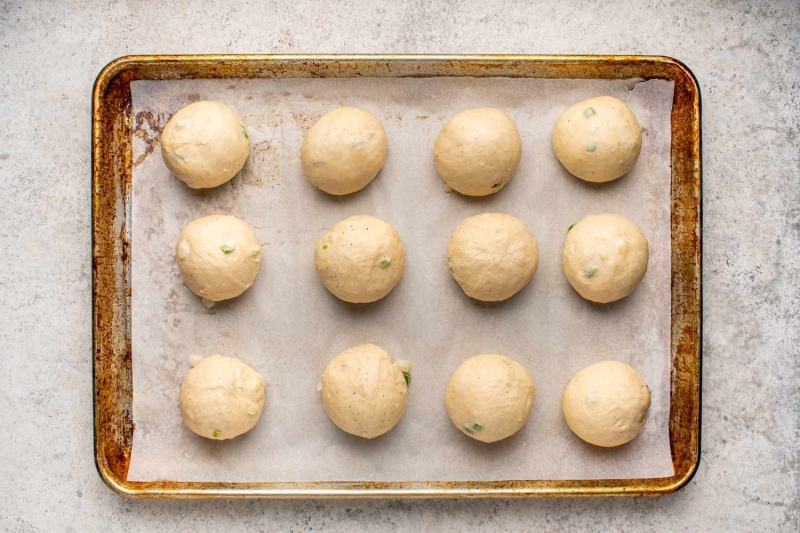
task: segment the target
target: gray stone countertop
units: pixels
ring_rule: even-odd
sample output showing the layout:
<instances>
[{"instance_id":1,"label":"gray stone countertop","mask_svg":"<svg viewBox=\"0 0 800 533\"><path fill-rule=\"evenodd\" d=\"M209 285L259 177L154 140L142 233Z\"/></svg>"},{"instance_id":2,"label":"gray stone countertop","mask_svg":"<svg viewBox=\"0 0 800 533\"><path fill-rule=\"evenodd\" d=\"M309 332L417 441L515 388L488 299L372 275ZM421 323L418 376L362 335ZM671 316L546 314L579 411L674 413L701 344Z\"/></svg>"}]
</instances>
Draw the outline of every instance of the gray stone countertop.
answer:
<instances>
[{"instance_id":1,"label":"gray stone countertop","mask_svg":"<svg viewBox=\"0 0 800 533\"><path fill-rule=\"evenodd\" d=\"M194 2L113 0L0 1L0 327L0 530L15 532L64 531L445 531L800 531L800 363L798 321L800 262L800 5L796 0L616 1L554 2L512 1L280 2L247 0ZM111 492L97 476L92 455L90 195L90 93L95 76L108 61L126 54L191 53L321 53L325 52L658 54L676 57L692 68L701 85L703 100L704 306L702 460L694 481L675 495L653 499L482 501L248 501L130 501Z\"/></svg>"}]
</instances>

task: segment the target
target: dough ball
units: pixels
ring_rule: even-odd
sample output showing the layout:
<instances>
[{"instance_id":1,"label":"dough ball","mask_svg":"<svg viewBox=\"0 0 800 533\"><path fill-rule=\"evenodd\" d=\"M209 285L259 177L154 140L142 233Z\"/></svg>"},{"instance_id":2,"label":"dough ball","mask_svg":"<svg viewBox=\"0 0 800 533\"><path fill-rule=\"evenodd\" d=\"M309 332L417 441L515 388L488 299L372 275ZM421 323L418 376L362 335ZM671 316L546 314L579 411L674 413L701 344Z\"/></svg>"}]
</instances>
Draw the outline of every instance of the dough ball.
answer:
<instances>
[{"instance_id":1,"label":"dough ball","mask_svg":"<svg viewBox=\"0 0 800 533\"><path fill-rule=\"evenodd\" d=\"M642 139L641 129L634 115L627 105L618 99L608 96L602 96L579 102L563 112L557 120L552 133L552 145L557 157L566 169L575 176L588 182L605 182L614 180L629 172L635 164L640 154Z\"/></svg>"},{"instance_id":2,"label":"dough ball","mask_svg":"<svg viewBox=\"0 0 800 533\"><path fill-rule=\"evenodd\" d=\"M484 301L500 301L508 299L528 284L535 274L538 264L538 249L536 239L523 222L515 217L501 213L483 213L466 219L457 227L448 244L447 251L447 261L450 272L467 295L473 298Z\"/></svg>"},{"instance_id":3,"label":"dough ball","mask_svg":"<svg viewBox=\"0 0 800 533\"><path fill-rule=\"evenodd\" d=\"M512 119L500 109L481 108L467 110L456 114L444 125L435 142L434 149L434 157L437 170L448 186L460 193L471 196L484 196L498 192L511 180L520 162L522 147L519 133Z\"/></svg>"},{"instance_id":4,"label":"dough ball","mask_svg":"<svg viewBox=\"0 0 800 533\"><path fill-rule=\"evenodd\" d=\"M322 388L323 404L325 411L333 423L343 431L361 437L369 439L377 437L387 432L394 427L403 415L407 402L407 385L402 370L386 351L374 344L365 344L346 350L335 357L328 363L322 376Z\"/></svg>"},{"instance_id":5,"label":"dough ball","mask_svg":"<svg viewBox=\"0 0 800 533\"><path fill-rule=\"evenodd\" d=\"M343 107L324 114L309 130L305 136L301 151L301 160L306 177L316 187L330 194L337 195L349 194L360 190L370 183L384 165L387 155L387 137L381 122L369 112L357 108Z\"/></svg>"},{"instance_id":6,"label":"dough ball","mask_svg":"<svg viewBox=\"0 0 800 533\"><path fill-rule=\"evenodd\" d=\"M336 224L318 240L315 250L315 264L319 277L328 290L342 300L353 303L367 303L379 300L388 294L397 284L403 275L405 267L405 252L399 233L389 224L373 216L363 215L350 217Z\"/></svg>"},{"instance_id":7,"label":"dough ball","mask_svg":"<svg viewBox=\"0 0 800 533\"><path fill-rule=\"evenodd\" d=\"M252 285L260 267L261 255L259 242L246 223L233 215L211 215L194 220L183 229L178 239L176 247L176 260L182 276L187 286L201 298L214 302L233 298L241 294Z\"/></svg>"},{"instance_id":8,"label":"dough ball","mask_svg":"<svg viewBox=\"0 0 800 533\"><path fill-rule=\"evenodd\" d=\"M232 439L252 429L260 419L265 399L265 384L260 374L238 359L219 355L213 355L204 359L189 371L181 386L180 399L181 415L186 426L200 436L217 440Z\"/></svg>"},{"instance_id":9,"label":"dough ball","mask_svg":"<svg viewBox=\"0 0 800 533\"><path fill-rule=\"evenodd\" d=\"M626 364L616 361L608 360L590 365L577 373L568 384L562 399L562 409L567 423L574 433L583 440L597 446L610 447L622 445L634 439L645 425L650 404L650 391L638 372Z\"/></svg>"},{"instance_id":10,"label":"dough ball","mask_svg":"<svg viewBox=\"0 0 800 533\"><path fill-rule=\"evenodd\" d=\"M589 215L568 231L562 255L562 262L566 278L575 290L584 298L595 302L606 303L618 300L630 294L642 280L647 270L649 254L647 241L642 233L634 223L616 214Z\"/></svg>"},{"instance_id":11,"label":"dough ball","mask_svg":"<svg viewBox=\"0 0 800 533\"><path fill-rule=\"evenodd\" d=\"M534 401L535 393L534 382L524 367L505 355L487 354L473 356L462 363L454 372L448 384L445 396L445 406L451 420L460 431L477 440L489 443L504 439L516 433L527 421Z\"/></svg>"},{"instance_id":12,"label":"dough ball","mask_svg":"<svg viewBox=\"0 0 800 533\"><path fill-rule=\"evenodd\" d=\"M239 116L228 106L216 101L199 101L182 108L171 118L162 132L160 140L163 159L170 171L190 187L196 189L216 187L232 179L243 167L250 153L250 139L245 125Z\"/></svg>"}]
</instances>

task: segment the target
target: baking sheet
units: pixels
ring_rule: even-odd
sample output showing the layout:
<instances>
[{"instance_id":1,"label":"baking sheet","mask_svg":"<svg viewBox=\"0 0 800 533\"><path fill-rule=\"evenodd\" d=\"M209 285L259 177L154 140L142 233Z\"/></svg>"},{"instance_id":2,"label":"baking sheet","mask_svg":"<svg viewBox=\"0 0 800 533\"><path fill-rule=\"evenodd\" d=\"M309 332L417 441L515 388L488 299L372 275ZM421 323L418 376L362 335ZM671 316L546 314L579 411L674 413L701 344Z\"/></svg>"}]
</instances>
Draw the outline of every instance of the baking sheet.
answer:
<instances>
[{"instance_id":1,"label":"baking sheet","mask_svg":"<svg viewBox=\"0 0 800 533\"><path fill-rule=\"evenodd\" d=\"M664 80L637 81L443 78L419 79L371 78L141 81L131 83L135 121L132 217L132 314L134 439L128 479L132 481L373 481L648 478L673 475L668 434L670 347L670 114L674 84ZM370 442L343 433L326 418L317 387L326 362L347 347L369 342L381 345L395 357L411 360L413 377L405 416L391 432ZM540 267L531 284L505 303L485 304L466 298L445 267L445 248L451 232L464 217L487 211L507 212L524 220L538 238ZM314 243L328 227L354 214L372 214L396 226L407 249L405 278L384 300L368 305L348 305L329 294L317 279L313 264ZM488 106L502 108L515 120L523 139L523 157L515 178L498 194L478 199L445 192L432 160L433 141L444 122L459 110ZM524 364L536 382L537 396L529 422L515 437L490 445L472 441L451 425L442 401L449 376L463 359L479 353L503 353ZM612 211L636 221L650 242L650 266L642 285L627 299L604 306L584 301L571 288L562 274L560 255L567 227L587 214ZM577 101L606 93L629 103L645 132L640 160L630 175L609 184L590 185L568 175L550 149L549 134L560 111ZM173 112L198 99L218 99L236 109L247 124L253 147L246 167L230 182L214 190L192 191L168 172L160 155L157 136ZM575 438L563 420L559 398L572 375L584 366L611 357L628 363L641 373L653 392L648 424L636 440L618 449L598 449ZM350 196L332 197L313 188L303 176L298 154L304 133L322 113L343 104L369 109L383 121L389 140L389 156L383 171L365 190ZM174 260L174 246L181 228L195 218L214 213L234 213L248 222L263 245L263 266L252 288L240 297L207 310L183 283ZM260 372L268 383L263 418L251 432L232 441L211 441L195 436L182 423L178 406L179 389L191 356L217 353L239 357Z\"/></svg>"}]
</instances>

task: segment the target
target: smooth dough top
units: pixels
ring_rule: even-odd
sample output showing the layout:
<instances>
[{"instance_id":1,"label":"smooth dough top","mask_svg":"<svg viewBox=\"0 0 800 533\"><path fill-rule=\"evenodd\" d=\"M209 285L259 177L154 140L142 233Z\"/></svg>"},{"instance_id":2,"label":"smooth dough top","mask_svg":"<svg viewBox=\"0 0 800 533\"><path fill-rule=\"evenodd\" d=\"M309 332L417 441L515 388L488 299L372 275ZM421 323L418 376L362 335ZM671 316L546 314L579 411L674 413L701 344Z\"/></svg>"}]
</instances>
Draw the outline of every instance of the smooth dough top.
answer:
<instances>
[{"instance_id":1,"label":"smooth dough top","mask_svg":"<svg viewBox=\"0 0 800 533\"><path fill-rule=\"evenodd\" d=\"M618 300L630 294L644 278L648 265L649 253L647 240L635 224L621 216L614 214L589 215L572 228L567 234L562 255L562 264L566 278L575 290L583 297L594 302L606 303Z\"/></svg>"},{"instance_id":2,"label":"smooth dough top","mask_svg":"<svg viewBox=\"0 0 800 533\"><path fill-rule=\"evenodd\" d=\"M524 223L515 217L501 213L484 213L466 218L456 229L447 246L447 261L450 272L468 296L483 301L501 301L509 298L518 292L533 278L538 266L538 249L536 239Z\"/></svg>"},{"instance_id":3,"label":"smooth dough top","mask_svg":"<svg viewBox=\"0 0 800 533\"><path fill-rule=\"evenodd\" d=\"M630 171L638 159L641 150L642 140L641 129L633 113L625 103L613 97L601 96L582 101L565 110L557 120L552 133L552 145L558 159L571 174L586 181L595 182L606 182L619 178Z\"/></svg>"},{"instance_id":4,"label":"smooth dough top","mask_svg":"<svg viewBox=\"0 0 800 533\"><path fill-rule=\"evenodd\" d=\"M638 372L626 364L616 361L608 360L593 364L579 371L568 384L562 399L562 408L566 421L575 434L585 441L598 446L611 447L624 444L634 439L645 425L651 400L650 391Z\"/></svg>"},{"instance_id":5,"label":"smooth dough top","mask_svg":"<svg viewBox=\"0 0 800 533\"><path fill-rule=\"evenodd\" d=\"M189 371L181 386L180 397L180 408L185 425L198 435L211 439L220 440L231 439L248 431L254 427L261 416L265 399L265 384L260 374L238 359L219 355L213 355L204 359Z\"/></svg>"},{"instance_id":6,"label":"smooth dough top","mask_svg":"<svg viewBox=\"0 0 800 533\"><path fill-rule=\"evenodd\" d=\"M348 218L336 224L321 237L316 244L314 260L319 277L328 290L342 300L353 303L367 303L376 301L384 297L395 287L402 277L405 269L405 251L399 234L391 225L373 216L362 215Z\"/></svg>"},{"instance_id":7,"label":"smooth dough top","mask_svg":"<svg viewBox=\"0 0 800 533\"><path fill-rule=\"evenodd\" d=\"M474 356L463 362L454 372L447 386L445 397L445 406L451 421L460 431L477 440L489 443L504 439L516 433L528 420L535 397L535 389L534 382L523 366L505 355L485 354Z\"/></svg>"},{"instance_id":8,"label":"smooth dough top","mask_svg":"<svg viewBox=\"0 0 800 533\"><path fill-rule=\"evenodd\" d=\"M387 137L383 126L379 119L370 113L357 108L341 107L325 114L307 131L301 150L301 159L305 175L311 183L321 190L334 195L343 195L355 192L363 188L372 181L383 166L387 157Z\"/></svg>"},{"instance_id":9,"label":"smooth dough top","mask_svg":"<svg viewBox=\"0 0 800 533\"><path fill-rule=\"evenodd\" d=\"M194 220L183 229L176 244L176 257L178 266L185 282L193 292L202 298L215 302L232 298L241 294L252 285L260 267L261 257L261 247L255 236L245 222L233 215L211 215Z\"/></svg>"},{"instance_id":10,"label":"smooth dough top","mask_svg":"<svg viewBox=\"0 0 800 533\"><path fill-rule=\"evenodd\" d=\"M371 439L384 434L397 424L404 412L407 402L407 384L400 367L385 350L374 344L365 344L346 350L332 359L326 367L322 376L322 391L324 408L331 421L343 431L361 437Z\"/></svg>"},{"instance_id":11,"label":"smooth dough top","mask_svg":"<svg viewBox=\"0 0 800 533\"><path fill-rule=\"evenodd\" d=\"M190 187L195 189L216 187L228 181L236 175L244 165L250 153L250 141L247 129L240 117L230 108L224 104L214 101L199 101L182 108L169 120L160 137L162 155L169 170Z\"/></svg>"},{"instance_id":12,"label":"smooth dough top","mask_svg":"<svg viewBox=\"0 0 800 533\"><path fill-rule=\"evenodd\" d=\"M434 157L437 170L449 187L460 193L471 196L484 196L498 192L512 179L521 159L522 147L519 133L512 119L502 110L490 108L480 108L463 111L455 115L444 125L435 142L434 149Z\"/></svg>"}]
</instances>

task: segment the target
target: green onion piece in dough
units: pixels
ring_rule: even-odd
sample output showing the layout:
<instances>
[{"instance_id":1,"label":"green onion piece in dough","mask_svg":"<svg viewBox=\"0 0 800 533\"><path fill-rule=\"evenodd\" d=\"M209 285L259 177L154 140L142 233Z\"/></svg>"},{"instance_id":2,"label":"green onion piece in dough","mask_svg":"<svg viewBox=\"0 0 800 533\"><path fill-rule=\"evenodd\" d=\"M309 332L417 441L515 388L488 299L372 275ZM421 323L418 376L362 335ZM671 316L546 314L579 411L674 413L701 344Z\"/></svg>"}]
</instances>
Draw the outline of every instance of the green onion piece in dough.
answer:
<instances>
[{"instance_id":1,"label":"green onion piece in dough","mask_svg":"<svg viewBox=\"0 0 800 533\"><path fill-rule=\"evenodd\" d=\"M213 433L213 437L216 438L220 437L221 435L221 430L214 430Z\"/></svg>"},{"instance_id":2,"label":"green onion piece in dough","mask_svg":"<svg viewBox=\"0 0 800 533\"><path fill-rule=\"evenodd\" d=\"M463 428L467 433L472 434L474 433L470 425L464 424Z\"/></svg>"},{"instance_id":3,"label":"green onion piece in dough","mask_svg":"<svg viewBox=\"0 0 800 533\"><path fill-rule=\"evenodd\" d=\"M571 224L568 228L568 232L575 227L576 224L572 223L574 224Z\"/></svg>"},{"instance_id":4,"label":"green onion piece in dough","mask_svg":"<svg viewBox=\"0 0 800 533\"><path fill-rule=\"evenodd\" d=\"M402 372L407 385L409 385L411 380L411 376L410 372L404 371Z\"/></svg>"},{"instance_id":5,"label":"green onion piece in dough","mask_svg":"<svg viewBox=\"0 0 800 533\"><path fill-rule=\"evenodd\" d=\"M240 128L243 134L248 141L250 140L249 136L246 129L244 125L240 124Z\"/></svg>"},{"instance_id":6,"label":"green onion piece in dough","mask_svg":"<svg viewBox=\"0 0 800 533\"><path fill-rule=\"evenodd\" d=\"M586 278L591 278L596 274L597 270L597 268L593 267L589 267L584 270L584 274Z\"/></svg>"},{"instance_id":7,"label":"green onion piece in dough","mask_svg":"<svg viewBox=\"0 0 800 533\"><path fill-rule=\"evenodd\" d=\"M235 246L233 246L225 244L220 247L221 251L225 254L229 254L233 252L235 248Z\"/></svg>"},{"instance_id":8,"label":"green onion piece in dough","mask_svg":"<svg viewBox=\"0 0 800 533\"><path fill-rule=\"evenodd\" d=\"M596 114L595 110L591 107L590 107L585 110L584 110L583 114L585 118L589 118L595 115L597 115Z\"/></svg>"},{"instance_id":9,"label":"green onion piece in dough","mask_svg":"<svg viewBox=\"0 0 800 533\"><path fill-rule=\"evenodd\" d=\"M597 147L595 143L588 143L587 145L586 143L585 150L588 152L595 152Z\"/></svg>"},{"instance_id":10,"label":"green onion piece in dough","mask_svg":"<svg viewBox=\"0 0 800 533\"><path fill-rule=\"evenodd\" d=\"M379 263L380 268L384 269L388 267L391 263L391 258L388 256L382 256Z\"/></svg>"},{"instance_id":11,"label":"green onion piece in dough","mask_svg":"<svg viewBox=\"0 0 800 533\"><path fill-rule=\"evenodd\" d=\"M475 431L480 431L484 428L483 427L480 423L477 422L472 425L472 429Z\"/></svg>"}]
</instances>

